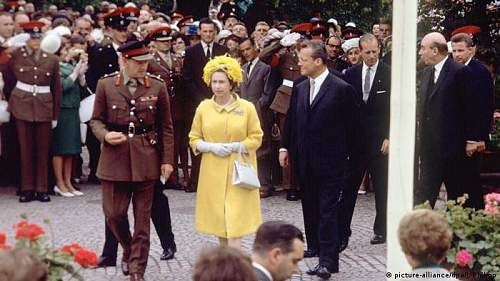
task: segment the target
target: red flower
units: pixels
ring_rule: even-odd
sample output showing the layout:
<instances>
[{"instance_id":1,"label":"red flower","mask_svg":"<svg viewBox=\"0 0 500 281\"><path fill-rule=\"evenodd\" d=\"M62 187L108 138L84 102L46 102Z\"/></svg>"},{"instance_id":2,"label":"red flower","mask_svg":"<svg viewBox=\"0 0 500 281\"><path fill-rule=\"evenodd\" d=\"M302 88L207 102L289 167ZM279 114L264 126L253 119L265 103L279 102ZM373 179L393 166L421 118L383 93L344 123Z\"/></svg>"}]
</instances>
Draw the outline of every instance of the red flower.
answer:
<instances>
[{"instance_id":1,"label":"red flower","mask_svg":"<svg viewBox=\"0 0 500 281\"><path fill-rule=\"evenodd\" d=\"M14 224L14 228L16 231L15 239L17 240L22 238L26 238L32 241L35 241L43 235L45 234L43 228L36 224L29 224L27 221L23 220L22 221L15 225Z\"/></svg>"},{"instance_id":2,"label":"red flower","mask_svg":"<svg viewBox=\"0 0 500 281\"><path fill-rule=\"evenodd\" d=\"M81 248L76 252L74 257L74 261L84 268L96 267L97 265L97 254L93 252L83 248Z\"/></svg>"},{"instance_id":3,"label":"red flower","mask_svg":"<svg viewBox=\"0 0 500 281\"><path fill-rule=\"evenodd\" d=\"M458 252L457 253L455 257L456 262L459 266L463 267L472 265L473 257L468 251L464 249L465 250L461 250Z\"/></svg>"},{"instance_id":4,"label":"red flower","mask_svg":"<svg viewBox=\"0 0 500 281\"><path fill-rule=\"evenodd\" d=\"M1 232L0 233L0 245L5 245L5 243L7 239L6 234Z\"/></svg>"},{"instance_id":5,"label":"red flower","mask_svg":"<svg viewBox=\"0 0 500 281\"><path fill-rule=\"evenodd\" d=\"M61 252L69 256L74 256L82 247L77 243L73 243L71 244L65 245L61 248Z\"/></svg>"}]
</instances>

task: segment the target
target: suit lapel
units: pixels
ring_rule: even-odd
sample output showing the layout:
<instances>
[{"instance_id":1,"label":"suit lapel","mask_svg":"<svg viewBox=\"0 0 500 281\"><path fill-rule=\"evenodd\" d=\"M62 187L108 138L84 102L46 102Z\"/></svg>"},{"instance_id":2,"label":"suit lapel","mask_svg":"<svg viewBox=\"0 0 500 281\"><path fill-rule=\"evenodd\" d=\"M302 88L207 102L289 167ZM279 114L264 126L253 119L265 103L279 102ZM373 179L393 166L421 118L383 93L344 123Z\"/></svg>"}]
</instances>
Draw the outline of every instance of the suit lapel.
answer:
<instances>
[{"instance_id":1,"label":"suit lapel","mask_svg":"<svg viewBox=\"0 0 500 281\"><path fill-rule=\"evenodd\" d=\"M252 70L251 75L248 76L248 83L250 82L258 71L258 70L261 66L261 63L259 59L255 65Z\"/></svg>"},{"instance_id":2,"label":"suit lapel","mask_svg":"<svg viewBox=\"0 0 500 281\"><path fill-rule=\"evenodd\" d=\"M427 99L428 92L428 88L430 81L431 77L430 73L431 74L430 68L425 68L427 69L424 69L422 74L420 88L420 98L423 105Z\"/></svg>"},{"instance_id":3,"label":"suit lapel","mask_svg":"<svg viewBox=\"0 0 500 281\"><path fill-rule=\"evenodd\" d=\"M447 73L449 70L449 66L451 62L452 61L448 58L447 58L439 74L439 76L435 86L429 98L430 99L432 98L443 83L447 75ZM434 77L430 77L431 80Z\"/></svg>"},{"instance_id":4,"label":"suit lapel","mask_svg":"<svg viewBox=\"0 0 500 281\"><path fill-rule=\"evenodd\" d=\"M329 79L330 74L328 74L321 86L311 105L311 109L314 109L315 106L324 95L328 92L329 84Z\"/></svg>"}]
</instances>

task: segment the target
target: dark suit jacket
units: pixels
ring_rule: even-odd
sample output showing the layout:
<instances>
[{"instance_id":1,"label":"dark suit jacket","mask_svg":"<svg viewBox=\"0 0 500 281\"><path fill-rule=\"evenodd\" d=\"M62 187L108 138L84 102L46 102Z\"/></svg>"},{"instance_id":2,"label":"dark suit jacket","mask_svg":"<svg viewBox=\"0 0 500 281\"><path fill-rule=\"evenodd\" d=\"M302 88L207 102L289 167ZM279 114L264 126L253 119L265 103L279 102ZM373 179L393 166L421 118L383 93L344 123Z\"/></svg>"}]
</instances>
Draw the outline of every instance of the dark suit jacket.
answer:
<instances>
[{"instance_id":1,"label":"dark suit jacket","mask_svg":"<svg viewBox=\"0 0 500 281\"><path fill-rule=\"evenodd\" d=\"M363 64L358 64L348 69L344 75L344 80L354 87L355 91L355 100L360 109L360 127L359 134L357 138L359 142L359 152L364 154L368 153L369 156L380 155L380 149L384 139L389 139L390 109L390 94L391 80L390 67L383 62L379 61L371 89L367 102L363 102L363 86L364 78L362 75Z\"/></svg>"},{"instance_id":2,"label":"dark suit jacket","mask_svg":"<svg viewBox=\"0 0 500 281\"><path fill-rule=\"evenodd\" d=\"M357 127L358 111L354 98L354 90L348 83L330 73L323 83L311 106L309 100L310 83L308 78L297 84L294 84L290 108L286 119L284 133L282 137L282 147L288 149L289 153L295 162L298 175L303 178L307 176L308 167L314 174L312 175L324 179L334 179L344 176L349 163L349 158L353 149L352 144L355 137L355 131Z\"/></svg>"},{"instance_id":3,"label":"dark suit jacket","mask_svg":"<svg viewBox=\"0 0 500 281\"><path fill-rule=\"evenodd\" d=\"M473 79L469 80L474 84L474 93L479 103L479 128L480 140L489 140L489 133L491 132L493 119L493 114L495 105L494 88L493 81L490 73L485 66L478 61L473 58L468 65L472 71Z\"/></svg>"},{"instance_id":4,"label":"dark suit jacket","mask_svg":"<svg viewBox=\"0 0 500 281\"><path fill-rule=\"evenodd\" d=\"M421 151L430 150L443 160L453 156L464 155L466 140L478 141L479 137L478 118L478 100L474 95L470 81L472 76L471 69L467 66L458 63L448 58L443 66L433 90L429 91L429 87L433 72L432 73L433 66L429 66L424 69L422 75L422 80L419 95L420 126L421 147Z\"/></svg>"},{"instance_id":5,"label":"dark suit jacket","mask_svg":"<svg viewBox=\"0 0 500 281\"><path fill-rule=\"evenodd\" d=\"M91 91L95 92L98 80L107 74L110 74L119 70L118 55L113 46L110 38L105 38L101 43L97 43L93 46L88 48L88 64L89 68L86 74L86 80L87 84Z\"/></svg>"},{"instance_id":6,"label":"dark suit jacket","mask_svg":"<svg viewBox=\"0 0 500 281\"><path fill-rule=\"evenodd\" d=\"M208 61L203 49L201 42L186 49L183 68L183 77L187 90L188 102L193 110L194 111L201 101L211 97L211 92L207 85L204 83L202 78L203 74L203 69ZM228 52L226 47L213 42L212 57L223 55Z\"/></svg>"},{"instance_id":7,"label":"dark suit jacket","mask_svg":"<svg viewBox=\"0 0 500 281\"><path fill-rule=\"evenodd\" d=\"M259 281L271 281L266 274L259 269L255 267L254 266L254 270L257 276Z\"/></svg>"}]
</instances>

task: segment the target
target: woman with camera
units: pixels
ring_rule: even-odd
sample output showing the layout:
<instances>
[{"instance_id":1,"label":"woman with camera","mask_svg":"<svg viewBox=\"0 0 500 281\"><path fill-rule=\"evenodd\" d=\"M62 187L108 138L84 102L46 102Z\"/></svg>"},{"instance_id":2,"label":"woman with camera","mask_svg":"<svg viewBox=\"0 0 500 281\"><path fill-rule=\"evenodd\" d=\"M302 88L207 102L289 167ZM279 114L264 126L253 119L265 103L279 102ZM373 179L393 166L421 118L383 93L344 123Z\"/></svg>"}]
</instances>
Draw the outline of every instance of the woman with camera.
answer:
<instances>
[{"instance_id":1,"label":"woman with camera","mask_svg":"<svg viewBox=\"0 0 500 281\"><path fill-rule=\"evenodd\" d=\"M80 121L79 117L80 95L82 88L86 85L85 74L88 68L88 57L84 50L84 39L80 40L77 38L82 36L72 36L71 45L68 49L62 49L60 52L60 70L63 89L63 93L61 107L61 112L58 119L57 125L53 131L52 148L52 161L56 183L54 187L54 192L58 195L65 197L81 196L83 193L75 189L71 182L73 156L81 154L81 144Z\"/></svg>"}]
</instances>

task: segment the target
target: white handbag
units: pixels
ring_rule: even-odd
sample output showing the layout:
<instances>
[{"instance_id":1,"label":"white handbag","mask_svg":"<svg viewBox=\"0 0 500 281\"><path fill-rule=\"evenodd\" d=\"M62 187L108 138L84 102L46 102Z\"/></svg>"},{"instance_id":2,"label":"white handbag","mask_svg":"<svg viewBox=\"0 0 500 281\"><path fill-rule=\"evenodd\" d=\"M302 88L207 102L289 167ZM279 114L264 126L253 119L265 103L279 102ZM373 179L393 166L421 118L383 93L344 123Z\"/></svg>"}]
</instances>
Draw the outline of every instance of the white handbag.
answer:
<instances>
[{"instance_id":1,"label":"white handbag","mask_svg":"<svg viewBox=\"0 0 500 281\"><path fill-rule=\"evenodd\" d=\"M5 100L1 100L0 98L0 123L8 123L10 119L10 112L7 110L8 104L9 103Z\"/></svg>"},{"instance_id":2,"label":"white handbag","mask_svg":"<svg viewBox=\"0 0 500 281\"><path fill-rule=\"evenodd\" d=\"M244 161L244 157L242 152L240 151L237 158L234 162L233 176L232 180L232 184L236 186L252 190L257 189L261 187L259 179L256 171L254 167L249 163Z\"/></svg>"}]
</instances>

